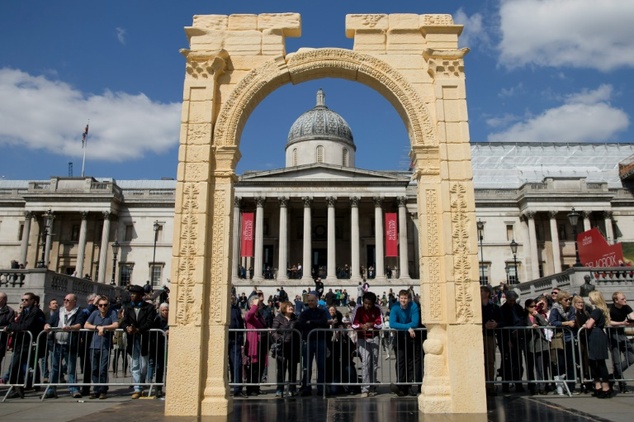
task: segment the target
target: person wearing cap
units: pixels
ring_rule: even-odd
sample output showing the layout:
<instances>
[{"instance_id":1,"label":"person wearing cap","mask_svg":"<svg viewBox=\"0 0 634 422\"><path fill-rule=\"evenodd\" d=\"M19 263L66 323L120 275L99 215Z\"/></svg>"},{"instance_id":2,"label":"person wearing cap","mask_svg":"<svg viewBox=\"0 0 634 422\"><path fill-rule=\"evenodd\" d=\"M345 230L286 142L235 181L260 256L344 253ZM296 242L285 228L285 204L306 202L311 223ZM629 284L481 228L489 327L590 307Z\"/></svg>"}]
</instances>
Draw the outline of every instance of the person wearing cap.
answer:
<instances>
[{"instance_id":1,"label":"person wearing cap","mask_svg":"<svg viewBox=\"0 0 634 422\"><path fill-rule=\"evenodd\" d=\"M312 377L312 362L316 357L317 375L317 388L318 394L322 394L324 390L326 353L326 332L317 332L310 334L313 330L329 328L329 316L328 311L318 306L318 292L312 291L307 297L307 303L308 307L300 314L296 327L302 333L302 363L303 367L302 386L300 392L301 396L307 396L312 394L310 384Z\"/></svg>"},{"instance_id":2,"label":"person wearing cap","mask_svg":"<svg viewBox=\"0 0 634 422\"><path fill-rule=\"evenodd\" d=\"M140 384L144 382L147 374L149 356L150 336L150 330L153 326L156 316L156 312L153 305L143 300L144 292L143 287L136 285L132 285L129 289L130 297L131 301L124 309L120 326L128 336L127 347L127 352L131 359L131 369L134 386L134 392L130 398L137 399L141 397L143 388Z\"/></svg>"}]
</instances>

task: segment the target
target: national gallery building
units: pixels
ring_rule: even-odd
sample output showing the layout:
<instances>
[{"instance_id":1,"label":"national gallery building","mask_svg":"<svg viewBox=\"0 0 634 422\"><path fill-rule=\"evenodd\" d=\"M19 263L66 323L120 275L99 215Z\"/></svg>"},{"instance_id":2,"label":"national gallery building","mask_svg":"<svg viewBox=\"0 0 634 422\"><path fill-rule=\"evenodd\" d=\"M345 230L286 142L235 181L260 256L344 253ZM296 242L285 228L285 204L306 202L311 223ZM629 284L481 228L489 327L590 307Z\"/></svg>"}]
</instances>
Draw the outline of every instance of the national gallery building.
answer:
<instances>
[{"instance_id":1,"label":"national gallery building","mask_svg":"<svg viewBox=\"0 0 634 422\"><path fill-rule=\"evenodd\" d=\"M312 285L313 278L319 276L327 286L351 288L364 278L379 289L418 284L421 252L418 241L420 227L415 182L410 171L374 171L355 167L356 147L351 129L341 116L327 107L323 91L317 93L315 107L300 115L290 129L285 149L285 168L273 170L244 172L236 182L233 223L233 282L244 292L253 284L273 288L285 285L292 291ZM523 282L558 273L576 263L574 234L597 227L609 243L634 241L634 198L625 169L634 153L634 144L472 142L471 148L478 226L478 253L481 280L496 285L502 281ZM175 180L117 180L109 178L53 177L49 180L0 180L0 269L22 264L27 268L44 267L57 272L114 284L144 284L148 279L156 286L170 284ZM579 221L573 228L569 217L573 210Z\"/></svg>"}]
</instances>

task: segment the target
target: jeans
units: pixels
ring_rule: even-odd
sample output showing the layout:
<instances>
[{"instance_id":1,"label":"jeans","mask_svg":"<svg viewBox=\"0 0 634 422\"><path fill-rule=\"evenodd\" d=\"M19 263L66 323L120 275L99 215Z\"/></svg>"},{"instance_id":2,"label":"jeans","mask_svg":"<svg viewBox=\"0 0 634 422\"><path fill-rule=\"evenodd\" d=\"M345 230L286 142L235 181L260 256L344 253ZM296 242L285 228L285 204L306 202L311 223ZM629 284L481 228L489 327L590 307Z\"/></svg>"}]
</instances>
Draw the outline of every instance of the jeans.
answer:
<instances>
[{"instance_id":1,"label":"jeans","mask_svg":"<svg viewBox=\"0 0 634 422\"><path fill-rule=\"evenodd\" d=\"M229 360L231 372L231 383L242 384L242 356L241 349L242 345L233 341L229 341ZM242 385L238 385L233 387L234 394L239 394L242 390Z\"/></svg>"},{"instance_id":2,"label":"jeans","mask_svg":"<svg viewBox=\"0 0 634 422\"><path fill-rule=\"evenodd\" d=\"M69 389L72 394L79 391L78 387L74 385L76 381L76 373L77 353L70 353L70 346L67 344L60 344L56 343L54 347L50 381L53 385L59 383L60 375L62 367L62 361L66 362L67 372L67 384L69 385ZM54 393L56 391L56 387L52 385L51 389Z\"/></svg>"},{"instance_id":3,"label":"jeans","mask_svg":"<svg viewBox=\"0 0 634 422\"><path fill-rule=\"evenodd\" d=\"M90 351L92 375L92 384L106 384L108 381L108 366L110 354L108 348L95 349L91 348ZM94 385L94 391L96 394L105 393L108 389L107 385Z\"/></svg>"},{"instance_id":4,"label":"jeans","mask_svg":"<svg viewBox=\"0 0 634 422\"><path fill-rule=\"evenodd\" d=\"M324 337L325 333L321 332L312 334L309 341L304 341L302 347L303 364L302 389L308 389L312 378L312 362L315 357L316 359L317 373L317 391L321 394L323 391L324 386L326 354L326 343Z\"/></svg>"},{"instance_id":5,"label":"jeans","mask_svg":"<svg viewBox=\"0 0 634 422\"><path fill-rule=\"evenodd\" d=\"M141 346L141 336L135 336L133 340L131 359L131 370L133 382L135 383L134 388L134 392L142 392L143 388L138 384L145 383L148 365L148 355L142 355Z\"/></svg>"},{"instance_id":6,"label":"jeans","mask_svg":"<svg viewBox=\"0 0 634 422\"><path fill-rule=\"evenodd\" d=\"M613 334L610 337L610 343L614 373L614 377L617 381L623 379L623 372L627 370L630 366L634 364L634 348L625 335Z\"/></svg>"}]
</instances>

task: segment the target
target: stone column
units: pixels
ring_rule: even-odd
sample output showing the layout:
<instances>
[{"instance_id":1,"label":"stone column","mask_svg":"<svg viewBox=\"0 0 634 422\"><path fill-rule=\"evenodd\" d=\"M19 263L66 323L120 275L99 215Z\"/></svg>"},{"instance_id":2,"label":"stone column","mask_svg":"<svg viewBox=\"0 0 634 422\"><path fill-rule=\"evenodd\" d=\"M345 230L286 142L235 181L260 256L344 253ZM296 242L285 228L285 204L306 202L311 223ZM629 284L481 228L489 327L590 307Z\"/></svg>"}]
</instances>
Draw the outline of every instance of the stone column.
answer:
<instances>
[{"instance_id":1,"label":"stone column","mask_svg":"<svg viewBox=\"0 0 634 422\"><path fill-rule=\"evenodd\" d=\"M539 266L538 255L537 242L535 222L534 220L535 212L529 211L525 213L528 223L530 255L531 263L530 267L531 273L531 279L535 279L539 278ZM531 281L529 280L523 280L526 281Z\"/></svg>"},{"instance_id":2,"label":"stone column","mask_svg":"<svg viewBox=\"0 0 634 422\"><path fill-rule=\"evenodd\" d=\"M587 231L591 229L592 228L591 226L590 217L592 213L592 211L582 211L584 231Z\"/></svg>"},{"instance_id":3,"label":"stone column","mask_svg":"<svg viewBox=\"0 0 634 422\"><path fill-rule=\"evenodd\" d=\"M360 245L359 232L359 213L358 206L360 198L355 196L350 197L351 211L351 282L357 283L362 280L360 273L360 260L359 249Z\"/></svg>"},{"instance_id":4,"label":"stone column","mask_svg":"<svg viewBox=\"0 0 634 422\"><path fill-rule=\"evenodd\" d=\"M233 231L232 238L233 236L232 249L232 259L231 257L232 267L231 274L234 281L239 279L238 269L240 262L239 250L241 229L240 222L240 213L241 197L234 197L234 204L233 227Z\"/></svg>"},{"instance_id":5,"label":"stone column","mask_svg":"<svg viewBox=\"0 0 634 422\"><path fill-rule=\"evenodd\" d=\"M554 268L554 273L558 273L562 271L561 262L560 248L560 244L558 234L557 223L556 219L557 211L549 211L550 222L550 226L552 247L552 252Z\"/></svg>"},{"instance_id":6,"label":"stone column","mask_svg":"<svg viewBox=\"0 0 634 422\"><path fill-rule=\"evenodd\" d=\"M45 249L45 255L44 264L45 268L49 269L50 260L50 256L52 241L54 222L54 214L49 210L48 214L44 216L45 221L44 222L47 232L46 242Z\"/></svg>"},{"instance_id":7,"label":"stone column","mask_svg":"<svg viewBox=\"0 0 634 422\"><path fill-rule=\"evenodd\" d=\"M406 207L407 201L407 197L398 197L399 216L399 279L404 280L410 280L408 261L408 247L407 224L407 212Z\"/></svg>"},{"instance_id":8,"label":"stone column","mask_svg":"<svg viewBox=\"0 0 634 422\"><path fill-rule=\"evenodd\" d=\"M332 282L337 281L336 270L336 243L335 220L335 209L336 197L327 197L326 199L328 204L327 219L327 276L326 280Z\"/></svg>"},{"instance_id":9,"label":"stone column","mask_svg":"<svg viewBox=\"0 0 634 422\"><path fill-rule=\"evenodd\" d=\"M103 224L99 260L99 269L97 282L101 283L105 283L106 279L107 259L107 255L109 240L110 223L111 217L111 212L103 212L104 220Z\"/></svg>"},{"instance_id":10,"label":"stone column","mask_svg":"<svg viewBox=\"0 0 634 422\"><path fill-rule=\"evenodd\" d=\"M254 264L253 262L254 273L253 282L260 282L264 279L263 276L263 209L265 198L263 197L255 197L256 205L255 226L256 230L255 234L254 257Z\"/></svg>"},{"instance_id":11,"label":"stone column","mask_svg":"<svg viewBox=\"0 0 634 422\"><path fill-rule=\"evenodd\" d=\"M313 198L311 197L303 197L302 199L304 203L304 212L303 235L303 256L302 269L303 273L302 277L302 281L307 281L311 283L310 287L312 290L313 284L313 280L311 274L312 263L311 259L312 249L312 234L311 211L311 205Z\"/></svg>"},{"instance_id":12,"label":"stone column","mask_svg":"<svg viewBox=\"0 0 634 422\"><path fill-rule=\"evenodd\" d=\"M81 221L79 237L77 258L76 267L76 276L82 278L84 274L84 269L85 251L87 235L87 224L88 212L82 211L80 213L81 217Z\"/></svg>"},{"instance_id":13,"label":"stone column","mask_svg":"<svg viewBox=\"0 0 634 422\"><path fill-rule=\"evenodd\" d=\"M381 204L384 198L378 197L374 197L375 211L375 257L376 261L375 270L376 275L374 280L381 282L385 282L386 278L385 276L384 259L384 245L383 222L383 214Z\"/></svg>"},{"instance_id":14,"label":"stone column","mask_svg":"<svg viewBox=\"0 0 634 422\"><path fill-rule=\"evenodd\" d=\"M614 242L614 236L612 218L613 214L612 211L604 211L603 213L605 224L605 232L606 240L609 244L613 244Z\"/></svg>"},{"instance_id":15,"label":"stone column","mask_svg":"<svg viewBox=\"0 0 634 422\"><path fill-rule=\"evenodd\" d=\"M21 245L20 262L26 267L27 263L27 259L29 240L31 227L31 223L33 215L31 211L24 212L25 220L22 234Z\"/></svg>"},{"instance_id":16,"label":"stone column","mask_svg":"<svg viewBox=\"0 0 634 422\"><path fill-rule=\"evenodd\" d=\"M287 209L288 200L287 196L278 198L280 207L279 226L279 240L278 263L277 280L283 282L288 280L287 274L288 260L288 208Z\"/></svg>"}]
</instances>

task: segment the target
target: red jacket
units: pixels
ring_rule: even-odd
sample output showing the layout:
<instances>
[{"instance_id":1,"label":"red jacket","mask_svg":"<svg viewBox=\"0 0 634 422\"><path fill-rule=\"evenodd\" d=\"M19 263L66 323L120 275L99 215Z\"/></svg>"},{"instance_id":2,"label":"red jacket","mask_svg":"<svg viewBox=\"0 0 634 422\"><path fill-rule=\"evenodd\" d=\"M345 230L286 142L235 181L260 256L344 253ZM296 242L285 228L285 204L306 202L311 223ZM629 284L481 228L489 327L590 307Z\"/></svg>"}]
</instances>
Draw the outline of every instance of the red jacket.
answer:
<instances>
[{"instance_id":1,"label":"red jacket","mask_svg":"<svg viewBox=\"0 0 634 422\"><path fill-rule=\"evenodd\" d=\"M352 328L358 331L358 338L373 338L379 335L379 332L374 330L379 330L383 328L383 316L380 307L376 305L368 311L361 305L359 305L355 308L352 323ZM373 330L365 330L361 326L367 323L372 323L373 327Z\"/></svg>"}]
</instances>

